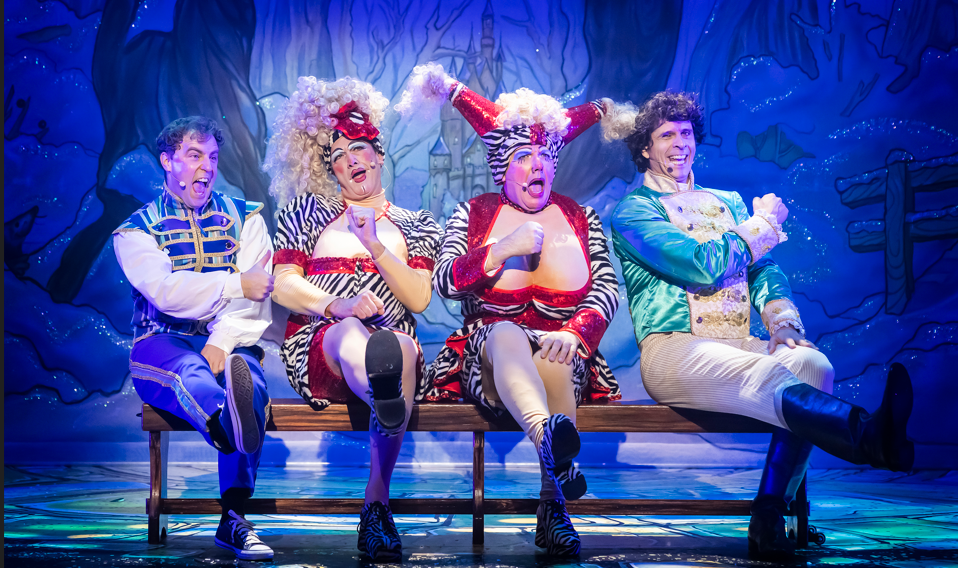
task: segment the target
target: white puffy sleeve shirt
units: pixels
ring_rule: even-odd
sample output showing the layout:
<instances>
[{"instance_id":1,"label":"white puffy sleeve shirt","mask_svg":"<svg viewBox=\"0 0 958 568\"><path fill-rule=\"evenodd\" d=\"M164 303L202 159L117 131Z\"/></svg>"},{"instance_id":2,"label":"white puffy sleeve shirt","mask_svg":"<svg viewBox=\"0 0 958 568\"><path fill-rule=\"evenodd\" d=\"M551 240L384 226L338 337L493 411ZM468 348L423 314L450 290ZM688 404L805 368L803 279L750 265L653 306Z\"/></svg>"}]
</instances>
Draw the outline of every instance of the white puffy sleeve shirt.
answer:
<instances>
[{"instance_id":1,"label":"white puffy sleeve shirt","mask_svg":"<svg viewBox=\"0 0 958 568\"><path fill-rule=\"evenodd\" d=\"M234 348L254 345L271 323L271 301L255 302L245 298L242 289L240 273L249 270L265 255L272 255L272 245L263 216L256 214L245 222L240 237L240 246L235 262L240 272L231 274L225 270L202 273L185 270L173 272L170 257L159 248L153 236L137 231L127 231L114 235L114 250L119 263L129 282L151 303L164 313L174 317L195 320L212 319L208 327L210 334L207 344L217 347L229 354ZM265 271L272 272L272 264L267 261Z\"/></svg>"}]
</instances>

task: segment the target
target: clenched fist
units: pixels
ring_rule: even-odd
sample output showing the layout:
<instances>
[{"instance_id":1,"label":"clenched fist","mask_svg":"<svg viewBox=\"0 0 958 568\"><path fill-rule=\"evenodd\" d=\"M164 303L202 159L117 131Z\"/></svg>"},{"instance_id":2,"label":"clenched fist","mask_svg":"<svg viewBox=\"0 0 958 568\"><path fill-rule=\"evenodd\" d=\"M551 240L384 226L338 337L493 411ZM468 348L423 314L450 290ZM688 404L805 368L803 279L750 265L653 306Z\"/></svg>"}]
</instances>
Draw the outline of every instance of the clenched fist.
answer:
<instances>
[{"instance_id":1,"label":"clenched fist","mask_svg":"<svg viewBox=\"0 0 958 568\"><path fill-rule=\"evenodd\" d=\"M273 290L274 282L274 277L266 271L267 264L270 258L270 253L267 251L261 259L255 263L253 267L241 274L241 282L243 293L246 298L257 302L261 302L269 298Z\"/></svg>"},{"instance_id":2,"label":"clenched fist","mask_svg":"<svg viewBox=\"0 0 958 568\"><path fill-rule=\"evenodd\" d=\"M378 238L376 230L376 213L375 209L353 205L349 205L345 213L346 218L349 231L353 234L370 253L374 259L378 258L385 249Z\"/></svg>"},{"instance_id":3,"label":"clenched fist","mask_svg":"<svg viewBox=\"0 0 958 568\"><path fill-rule=\"evenodd\" d=\"M530 221L525 223L491 247L490 261L494 265L490 268L496 268L512 257L529 255L541 252L544 238L544 231L542 226L536 222Z\"/></svg>"},{"instance_id":4,"label":"clenched fist","mask_svg":"<svg viewBox=\"0 0 958 568\"><path fill-rule=\"evenodd\" d=\"M780 225L786 220L788 215L788 210L780 198L770 192L761 198L757 197L753 199L753 210L756 214L760 210L767 211Z\"/></svg>"},{"instance_id":5,"label":"clenched fist","mask_svg":"<svg viewBox=\"0 0 958 568\"><path fill-rule=\"evenodd\" d=\"M330 303L327 309L328 313L337 318L342 319L349 317L355 317L361 319L365 319L371 317L375 314L384 315L384 303L372 292L367 290L362 292L353 298L345 299L339 298Z\"/></svg>"}]
</instances>

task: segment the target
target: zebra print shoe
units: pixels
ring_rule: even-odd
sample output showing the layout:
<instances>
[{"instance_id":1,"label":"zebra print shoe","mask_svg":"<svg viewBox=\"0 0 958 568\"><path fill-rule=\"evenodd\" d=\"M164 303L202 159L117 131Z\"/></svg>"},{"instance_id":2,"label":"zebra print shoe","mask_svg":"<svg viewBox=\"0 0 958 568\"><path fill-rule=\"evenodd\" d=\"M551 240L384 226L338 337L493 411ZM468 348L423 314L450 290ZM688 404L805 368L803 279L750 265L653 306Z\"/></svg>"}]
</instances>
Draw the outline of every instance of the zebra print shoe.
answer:
<instances>
[{"instance_id":1,"label":"zebra print shoe","mask_svg":"<svg viewBox=\"0 0 958 568\"><path fill-rule=\"evenodd\" d=\"M401 544L388 506L381 502L377 501L364 506L360 515L360 523L358 527L358 550L374 561L391 561L400 560L402 555ZM395 538L391 537L390 532L395 533Z\"/></svg>"},{"instance_id":2,"label":"zebra print shoe","mask_svg":"<svg viewBox=\"0 0 958 568\"><path fill-rule=\"evenodd\" d=\"M556 500L540 501L537 511L537 521L535 537L535 546L546 549L548 555L569 557L579 555L581 546L580 538L569 518L564 502Z\"/></svg>"},{"instance_id":3,"label":"zebra print shoe","mask_svg":"<svg viewBox=\"0 0 958 568\"><path fill-rule=\"evenodd\" d=\"M545 467L554 481L561 490L566 500L577 500L587 492L587 484L584 476L572 461L579 453L581 444L578 432L570 419L562 413L556 413L543 422L544 433L539 448L539 453Z\"/></svg>"}]
</instances>

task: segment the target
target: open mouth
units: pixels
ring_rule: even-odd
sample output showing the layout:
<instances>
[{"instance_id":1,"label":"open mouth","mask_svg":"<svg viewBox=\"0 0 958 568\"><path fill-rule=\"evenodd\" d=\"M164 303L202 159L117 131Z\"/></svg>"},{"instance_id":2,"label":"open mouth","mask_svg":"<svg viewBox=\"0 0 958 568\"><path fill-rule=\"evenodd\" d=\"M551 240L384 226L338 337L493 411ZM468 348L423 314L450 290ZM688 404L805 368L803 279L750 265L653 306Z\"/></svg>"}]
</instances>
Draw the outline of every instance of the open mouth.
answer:
<instances>
[{"instance_id":1,"label":"open mouth","mask_svg":"<svg viewBox=\"0 0 958 568\"><path fill-rule=\"evenodd\" d=\"M201 177L194 180L193 184L193 188L195 192L200 193L205 193L209 187L210 181L210 177Z\"/></svg>"},{"instance_id":2,"label":"open mouth","mask_svg":"<svg viewBox=\"0 0 958 568\"><path fill-rule=\"evenodd\" d=\"M677 155L669 156L668 159L671 164L675 166L683 166L687 164L689 156L685 154L681 155Z\"/></svg>"},{"instance_id":3,"label":"open mouth","mask_svg":"<svg viewBox=\"0 0 958 568\"><path fill-rule=\"evenodd\" d=\"M541 197L544 193L544 180L540 178L541 179L535 179L528 184L527 189L530 196L537 197Z\"/></svg>"},{"instance_id":4,"label":"open mouth","mask_svg":"<svg viewBox=\"0 0 958 568\"><path fill-rule=\"evenodd\" d=\"M359 169L352 173L351 177L353 181L357 182L361 182L365 181L366 177L366 169Z\"/></svg>"}]
</instances>

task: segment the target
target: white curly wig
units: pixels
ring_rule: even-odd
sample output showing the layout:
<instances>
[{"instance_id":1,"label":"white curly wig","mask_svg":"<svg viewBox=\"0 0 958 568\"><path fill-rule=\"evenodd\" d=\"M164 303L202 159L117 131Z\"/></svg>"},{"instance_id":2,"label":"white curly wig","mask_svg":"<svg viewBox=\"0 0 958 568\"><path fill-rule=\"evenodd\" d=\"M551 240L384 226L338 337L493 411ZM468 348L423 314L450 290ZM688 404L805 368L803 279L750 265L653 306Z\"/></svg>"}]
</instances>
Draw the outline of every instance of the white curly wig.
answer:
<instances>
[{"instance_id":1,"label":"white curly wig","mask_svg":"<svg viewBox=\"0 0 958 568\"><path fill-rule=\"evenodd\" d=\"M511 93L504 93L498 97L495 103L504 108L495 121L499 126L509 129L519 126L531 126L538 123L547 134L554 134L561 137L567 134L571 119L567 116L565 108L553 97L543 94L538 94L527 88L521 88Z\"/></svg>"},{"instance_id":2,"label":"white curly wig","mask_svg":"<svg viewBox=\"0 0 958 568\"><path fill-rule=\"evenodd\" d=\"M415 115L431 118L448 99L451 90L457 83L456 79L445 73L443 65L433 62L429 62L421 65L415 66L409 77L399 103L394 108L404 117Z\"/></svg>"},{"instance_id":3,"label":"white curly wig","mask_svg":"<svg viewBox=\"0 0 958 568\"><path fill-rule=\"evenodd\" d=\"M331 114L337 113L342 106L352 101L356 102L360 111L368 115L370 124L378 128L390 102L370 84L350 77L328 82L306 76L299 78L296 90L283 105L273 125L273 135L268 143L263 168L272 178L269 191L281 209L293 199L307 192L330 195L336 195L337 181L328 173L323 156L323 148L331 143L333 128L337 121Z\"/></svg>"},{"instance_id":4,"label":"white curly wig","mask_svg":"<svg viewBox=\"0 0 958 568\"><path fill-rule=\"evenodd\" d=\"M632 134L636 129L636 118L640 110L635 105L629 102L619 103L614 103L611 99L601 99L605 105L606 112L601 121L602 138L607 142L624 139Z\"/></svg>"},{"instance_id":5,"label":"white curly wig","mask_svg":"<svg viewBox=\"0 0 958 568\"><path fill-rule=\"evenodd\" d=\"M521 88L513 93L503 93L494 103L503 108L495 120L498 127L510 129L519 126L531 126L538 123L547 134L556 134L564 136L571 121L559 101L549 95L538 94L527 88ZM441 64L432 62L416 66L410 76L400 101L394 108L405 117L418 114L427 115L433 114L448 100L452 90L457 84L456 79L445 73Z\"/></svg>"}]
</instances>

